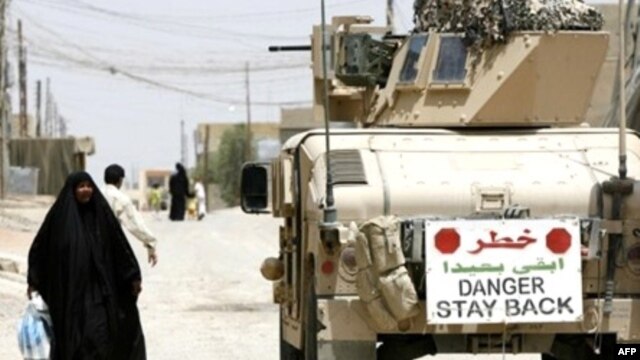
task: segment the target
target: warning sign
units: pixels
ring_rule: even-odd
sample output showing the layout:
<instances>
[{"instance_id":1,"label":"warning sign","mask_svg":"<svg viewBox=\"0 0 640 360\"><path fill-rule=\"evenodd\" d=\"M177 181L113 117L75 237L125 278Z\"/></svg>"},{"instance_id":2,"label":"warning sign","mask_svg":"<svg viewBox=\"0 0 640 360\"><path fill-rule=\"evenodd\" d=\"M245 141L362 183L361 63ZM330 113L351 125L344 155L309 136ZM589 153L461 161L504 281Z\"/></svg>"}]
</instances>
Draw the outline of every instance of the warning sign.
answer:
<instances>
[{"instance_id":1,"label":"warning sign","mask_svg":"<svg viewBox=\"0 0 640 360\"><path fill-rule=\"evenodd\" d=\"M496 323L577 322L582 315L582 292L579 219L545 220L519 220L427 221L425 229L427 323L432 324Z\"/></svg>"}]
</instances>

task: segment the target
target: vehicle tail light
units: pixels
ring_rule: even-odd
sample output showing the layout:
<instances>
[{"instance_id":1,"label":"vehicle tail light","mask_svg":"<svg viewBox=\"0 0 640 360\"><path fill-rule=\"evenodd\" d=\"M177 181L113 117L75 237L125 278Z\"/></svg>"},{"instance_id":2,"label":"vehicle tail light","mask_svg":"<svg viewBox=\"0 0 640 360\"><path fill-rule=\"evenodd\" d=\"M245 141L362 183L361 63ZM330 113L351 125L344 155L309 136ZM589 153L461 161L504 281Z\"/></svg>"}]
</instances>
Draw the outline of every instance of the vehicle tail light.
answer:
<instances>
[{"instance_id":1,"label":"vehicle tail light","mask_svg":"<svg viewBox=\"0 0 640 360\"><path fill-rule=\"evenodd\" d=\"M327 260L323 262L321 266L321 272L326 275L329 275L333 273L335 266L334 267L334 262L330 260Z\"/></svg>"}]
</instances>

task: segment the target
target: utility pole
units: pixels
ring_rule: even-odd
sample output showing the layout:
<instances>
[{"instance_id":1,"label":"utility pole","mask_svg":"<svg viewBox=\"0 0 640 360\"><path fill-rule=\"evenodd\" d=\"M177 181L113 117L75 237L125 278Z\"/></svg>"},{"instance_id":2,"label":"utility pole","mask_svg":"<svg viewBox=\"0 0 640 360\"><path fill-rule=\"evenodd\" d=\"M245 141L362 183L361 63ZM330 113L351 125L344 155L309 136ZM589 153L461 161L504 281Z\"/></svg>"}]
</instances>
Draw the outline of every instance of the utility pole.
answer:
<instances>
[{"instance_id":1,"label":"utility pole","mask_svg":"<svg viewBox=\"0 0 640 360\"><path fill-rule=\"evenodd\" d=\"M57 103L52 98L52 137L58 137L59 131L59 116L58 112Z\"/></svg>"},{"instance_id":2,"label":"utility pole","mask_svg":"<svg viewBox=\"0 0 640 360\"><path fill-rule=\"evenodd\" d=\"M65 117L61 116L59 118L59 136L63 138L66 137L67 133L67 120Z\"/></svg>"},{"instance_id":3,"label":"utility pole","mask_svg":"<svg viewBox=\"0 0 640 360\"><path fill-rule=\"evenodd\" d=\"M203 181L203 185L205 189L206 198L205 199L206 209L210 209L209 202L210 194L208 186L209 182L209 136L210 128L206 123L204 127L205 131L203 151L203 162L204 160L203 169L204 173L202 181Z\"/></svg>"},{"instance_id":4,"label":"utility pole","mask_svg":"<svg viewBox=\"0 0 640 360\"><path fill-rule=\"evenodd\" d=\"M36 137L39 137L38 138L42 136L42 129L41 98L42 94L41 93L41 80L37 80L36 83Z\"/></svg>"},{"instance_id":5,"label":"utility pole","mask_svg":"<svg viewBox=\"0 0 640 360\"><path fill-rule=\"evenodd\" d=\"M203 171L204 173L203 178L203 182L205 185L208 183L209 177L208 173L209 169L208 170L209 164L209 150L210 128L207 123L204 125L205 135L204 133L203 149Z\"/></svg>"},{"instance_id":6,"label":"utility pole","mask_svg":"<svg viewBox=\"0 0 640 360\"><path fill-rule=\"evenodd\" d=\"M194 158L195 160L194 167L197 168L200 166L199 159L199 155L201 155L202 150L202 146L200 136L200 134L197 128L193 131L193 136L192 140L194 145L193 144Z\"/></svg>"},{"instance_id":7,"label":"utility pole","mask_svg":"<svg viewBox=\"0 0 640 360\"><path fill-rule=\"evenodd\" d=\"M5 20L7 0L0 0L0 131L0 199L5 198L7 189L9 163L8 150L8 120L7 115L8 113L6 97L6 86L7 82L6 75L6 52L5 41L6 31Z\"/></svg>"},{"instance_id":8,"label":"utility pole","mask_svg":"<svg viewBox=\"0 0 640 360\"><path fill-rule=\"evenodd\" d=\"M181 119L180 126L181 129L180 134L181 157L181 163L186 169L187 167L187 158L186 143L185 126L184 121L185 120Z\"/></svg>"},{"instance_id":9,"label":"utility pole","mask_svg":"<svg viewBox=\"0 0 640 360\"><path fill-rule=\"evenodd\" d=\"M26 54L23 42L22 27L21 20L18 20L18 53L19 75L19 102L20 106L19 111L19 137L27 137L28 133L27 129L28 125L27 112L27 102L26 59Z\"/></svg>"},{"instance_id":10,"label":"utility pole","mask_svg":"<svg viewBox=\"0 0 640 360\"><path fill-rule=\"evenodd\" d=\"M44 124L45 132L45 137L53 137L52 128L52 107L50 85L50 80L48 77L46 80L46 86L45 117Z\"/></svg>"},{"instance_id":11,"label":"utility pole","mask_svg":"<svg viewBox=\"0 0 640 360\"><path fill-rule=\"evenodd\" d=\"M393 0L387 0L386 17L386 23L389 28L390 28L392 33L393 33L394 29L394 7Z\"/></svg>"},{"instance_id":12,"label":"utility pole","mask_svg":"<svg viewBox=\"0 0 640 360\"><path fill-rule=\"evenodd\" d=\"M252 141L251 118L251 111L250 88L250 83L249 79L250 67L249 62L246 62L245 67L245 80L246 102L246 112L247 110L246 118L245 141L245 155L244 153L245 162L250 161L252 156Z\"/></svg>"}]
</instances>

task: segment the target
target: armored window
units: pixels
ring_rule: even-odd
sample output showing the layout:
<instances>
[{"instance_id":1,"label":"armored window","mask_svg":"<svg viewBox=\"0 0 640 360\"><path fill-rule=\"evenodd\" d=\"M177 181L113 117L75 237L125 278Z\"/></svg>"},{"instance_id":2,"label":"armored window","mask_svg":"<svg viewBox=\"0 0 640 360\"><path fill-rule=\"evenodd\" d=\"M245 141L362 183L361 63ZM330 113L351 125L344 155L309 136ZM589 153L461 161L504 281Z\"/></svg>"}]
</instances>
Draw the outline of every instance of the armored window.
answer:
<instances>
[{"instance_id":1,"label":"armored window","mask_svg":"<svg viewBox=\"0 0 640 360\"><path fill-rule=\"evenodd\" d=\"M400 83L414 83L417 77L418 73L418 63L422 50L426 44L428 39L428 35L417 35L411 37L409 41L409 47L400 75Z\"/></svg>"},{"instance_id":2,"label":"armored window","mask_svg":"<svg viewBox=\"0 0 640 360\"><path fill-rule=\"evenodd\" d=\"M467 50L460 37L456 36L441 36L440 41L437 62L433 74L433 82L444 83L463 83L466 75L466 68Z\"/></svg>"}]
</instances>

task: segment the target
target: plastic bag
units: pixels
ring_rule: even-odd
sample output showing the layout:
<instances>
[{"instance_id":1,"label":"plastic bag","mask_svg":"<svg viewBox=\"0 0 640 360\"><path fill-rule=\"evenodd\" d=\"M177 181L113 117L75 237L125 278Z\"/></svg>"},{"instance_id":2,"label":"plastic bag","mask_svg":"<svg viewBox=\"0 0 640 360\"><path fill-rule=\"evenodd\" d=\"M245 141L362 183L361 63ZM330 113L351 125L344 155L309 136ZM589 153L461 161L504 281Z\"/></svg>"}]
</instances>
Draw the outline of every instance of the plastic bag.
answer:
<instances>
[{"instance_id":1,"label":"plastic bag","mask_svg":"<svg viewBox=\"0 0 640 360\"><path fill-rule=\"evenodd\" d=\"M25 360L44 360L49 359L53 338L52 325L47 305L39 294L34 292L31 299L28 303L24 313L19 322L17 332L19 348Z\"/></svg>"}]
</instances>

